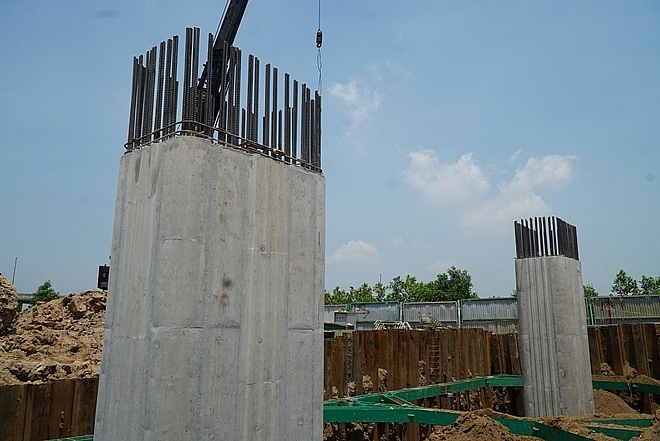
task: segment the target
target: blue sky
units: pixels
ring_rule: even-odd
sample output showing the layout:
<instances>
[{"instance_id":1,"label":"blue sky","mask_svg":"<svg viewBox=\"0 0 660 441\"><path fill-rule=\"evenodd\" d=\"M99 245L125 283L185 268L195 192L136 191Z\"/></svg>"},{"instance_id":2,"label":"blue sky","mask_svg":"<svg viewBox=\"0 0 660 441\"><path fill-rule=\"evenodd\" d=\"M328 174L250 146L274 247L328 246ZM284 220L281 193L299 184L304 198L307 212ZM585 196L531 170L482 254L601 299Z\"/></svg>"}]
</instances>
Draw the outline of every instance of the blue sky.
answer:
<instances>
[{"instance_id":1,"label":"blue sky","mask_svg":"<svg viewBox=\"0 0 660 441\"><path fill-rule=\"evenodd\" d=\"M655 1L517 1L420 1L416 2L321 0L323 127L322 163L327 184L326 255L326 288L355 286L410 274L427 282L452 265L468 270L481 297L508 296L515 287L513 221L522 217L556 215L577 226L584 282L606 296L619 268L636 278L660 275L660 5ZM61 294L95 288L98 265L109 263L118 164L127 132L132 58L174 34L184 36L187 25L200 27L203 35L216 30L225 1L4 1L0 5L0 130L2 134L0 186L0 271L10 278L18 257L15 280L18 292L32 292L47 278ZM250 1L236 40L236 45L311 85L319 84L315 36L318 23L318 1Z\"/></svg>"}]
</instances>

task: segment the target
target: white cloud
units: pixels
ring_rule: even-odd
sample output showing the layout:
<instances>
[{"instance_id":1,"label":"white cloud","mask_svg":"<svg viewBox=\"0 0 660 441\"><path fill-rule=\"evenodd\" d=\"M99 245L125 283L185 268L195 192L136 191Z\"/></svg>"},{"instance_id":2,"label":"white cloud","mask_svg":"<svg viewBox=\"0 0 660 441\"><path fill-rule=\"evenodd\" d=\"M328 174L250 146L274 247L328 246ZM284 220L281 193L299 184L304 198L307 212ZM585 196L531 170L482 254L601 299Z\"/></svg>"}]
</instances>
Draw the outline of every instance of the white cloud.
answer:
<instances>
[{"instance_id":1,"label":"white cloud","mask_svg":"<svg viewBox=\"0 0 660 441\"><path fill-rule=\"evenodd\" d=\"M558 189L564 187L572 178L573 173L572 164L574 157L570 156L554 155L548 155L541 158L529 158L523 167L517 169L515 174L511 181L502 185L499 190L503 193L521 193L535 189L545 187L553 189Z\"/></svg>"},{"instance_id":2,"label":"white cloud","mask_svg":"<svg viewBox=\"0 0 660 441\"><path fill-rule=\"evenodd\" d=\"M573 170L572 163L575 158L571 156L549 155L540 158L529 158L523 166L518 168L510 181L498 185L498 195L492 200L479 205L462 213L459 218L460 225L468 231L480 233L503 233L510 229L514 220L528 217L550 215L552 209L538 193L542 190L547 188L557 190L567 185L573 177Z\"/></svg>"},{"instance_id":3,"label":"white cloud","mask_svg":"<svg viewBox=\"0 0 660 441\"><path fill-rule=\"evenodd\" d=\"M481 169L474 160L472 153L462 155L457 162L448 164L440 163L432 150L409 152L410 164L403 174L405 179L408 184L429 198L436 201L448 201L463 200L473 196L481 194L488 190L488 184Z\"/></svg>"},{"instance_id":4,"label":"white cloud","mask_svg":"<svg viewBox=\"0 0 660 441\"><path fill-rule=\"evenodd\" d=\"M479 205L462 213L459 218L459 223L465 229L477 233L498 233L505 232L507 227L513 228L513 220L534 216L543 216L549 214L550 208L544 200L538 195L532 192L525 194L519 194L514 197L509 197L510 195L500 195L493 200Z\"/></svg>"},{"instance_id":5,"label":"white cloud","mask_svg":"<svg viewBox=\"0 0 660 441\"><path fill-rule=\"evenodd\" d=\"M338 248L327 260L327 263L331 264L342 263L356 263L372 265L376 263L379 257L379 253L376 247L366 242L359 240L352 240Z\"/></svg>"},{"instance_id":6,"label":"white cloud","mask_svg":"<svg viewBox=\"0 0 660 441\"><path fill-rule=\"evenodd\" d=\"M367 88L359 87L354 79L348 83L344 84L337 83L333 84L329 87L329 92L332 97L340 98L348 107L350 116L354 123L359 122L365 119L372 113L380 108L381 104L381 97L378 91L372 90Z\"/></svg>"}]
</instances>

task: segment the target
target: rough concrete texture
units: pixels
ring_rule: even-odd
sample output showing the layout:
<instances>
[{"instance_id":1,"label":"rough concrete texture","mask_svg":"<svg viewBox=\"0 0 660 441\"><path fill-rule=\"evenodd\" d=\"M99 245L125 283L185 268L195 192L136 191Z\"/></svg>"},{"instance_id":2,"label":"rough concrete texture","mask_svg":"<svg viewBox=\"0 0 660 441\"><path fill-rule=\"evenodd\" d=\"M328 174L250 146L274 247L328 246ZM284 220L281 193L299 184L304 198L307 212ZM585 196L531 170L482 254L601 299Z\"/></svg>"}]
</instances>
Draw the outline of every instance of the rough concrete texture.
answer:
<instances>
[{"instance_id":1,"label":"rough concrete texture","mask_svg":"<svg viewBox=\"0 0 660 441\"><path fill-rule=\"evenodd\" d=\"M94 440L320 440L322 436L323 340L322 308L324 283L325 181L322 175L272 159L190 137L180 137L125 154L121 159L111 259L106 324Z\"/></svg>"},{"instance_id":2,"label":"rough concrete texture","mask_svg":"<svg viewBox=\"0 0 660 441\"><path fill-rule=\"evenodd\" d=\"M520 345L524 387L523 392L525 417L547 417L563 415L580 415L594 413L594 405L585 310L583 300L583 288L580 261L562 256L545 256L541 257L517 259L515 265L518 300Z\"/></svg>"}]
</instances>

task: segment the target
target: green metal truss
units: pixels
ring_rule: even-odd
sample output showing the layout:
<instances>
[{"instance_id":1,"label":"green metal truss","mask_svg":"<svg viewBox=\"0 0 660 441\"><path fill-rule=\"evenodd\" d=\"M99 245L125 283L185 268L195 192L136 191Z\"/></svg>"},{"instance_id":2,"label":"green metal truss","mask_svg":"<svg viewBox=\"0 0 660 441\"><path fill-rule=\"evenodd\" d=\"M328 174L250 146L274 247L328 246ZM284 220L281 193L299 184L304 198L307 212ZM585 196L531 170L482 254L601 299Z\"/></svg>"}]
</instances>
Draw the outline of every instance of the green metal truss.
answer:
<instances>
[{"instance_id":1,"label":"green metal truss","mask_svg":"<svg viewBox=\"0 0 660 441\"><path fill-rule=\"evenodd\" d=\"M522 375L496 375L395 391L369 394L324 402L324 422L329 423L418 423L436 425L452 425L462 413L456 411L424 408L413 403L412 401L441 396L447 396L456 393L489 387L523 387ZM491 417L505 426L514 434L535 436L545 440L570 441L590 440L589 439L536 421L498 414ZM645 427L651 426L652 418L642 418L607 420L585 420L585 427L620 440L626 441L641 434ZM632 382L610 381L593 381L593 388L608 390L651 393L660 395L660 386Z\"/></svg>"}]
</instances>

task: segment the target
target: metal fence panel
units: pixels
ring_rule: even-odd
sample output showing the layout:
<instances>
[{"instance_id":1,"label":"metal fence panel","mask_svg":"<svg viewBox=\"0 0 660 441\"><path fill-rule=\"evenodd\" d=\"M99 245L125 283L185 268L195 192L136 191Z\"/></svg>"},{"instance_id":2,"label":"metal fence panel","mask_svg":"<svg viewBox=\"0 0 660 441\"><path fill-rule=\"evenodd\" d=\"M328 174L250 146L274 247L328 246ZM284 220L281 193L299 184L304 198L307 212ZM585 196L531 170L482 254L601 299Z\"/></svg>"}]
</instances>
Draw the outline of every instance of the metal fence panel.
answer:
<instances>
[{"instance_id":1,"label":"metal fence panel","mask_svg":"<svg viewBox=\"0 0 660 441\"><path fill-rule=\"evenodd\" d=\"M489 330L495 334L507 334L514 333L518 332L518 323L517 319L515 320L480 320L464 321L461 326L464 328L481 328Z\"/></svg>"},{"instance_id":2,"label":"metal fence panel","mask_svg":"<svg viewBox=\"0 0 660 441\"><path fill-rule=\"evenodd\" d=\"M461 321L484 320L517 320L518 316L517 302L517 298L501 298L483 299L465 300L461 301Z\"/></svg>"},{"instance_id":3,"label":"metal fence panel","mask_svg":"<svg viewBox=\"0 0 660 441\"><path fill-rule=\"evenodd\" d=\"M593 315L595 324L606 324L629 323L656 321L660 322L660 296L645 296L613 297L593 297Z\"/></svg>"},{"instance_id":4,"label":"metal fence panel","mask_svg":"<svg viewBox=\"0 0 660 441\"><path fill-rule=\"evenodd\" d=\"M444 302L405 303L402 304L402 320L409 323L414 326L421 325L428 325L439 324L455 328L458 328L458 302L454 301L446 301Z\"/></svg>"},{"instance_id":5,"label":"metal fence panel","mask_svg":"<svg viewBox=\"0 0 660 441\"><path fill-rule=\"evenodd\" d=\"M324 305L324 322L334 322L335 320L335 314L334 316L335 311L341 310L345 310L347 309L347 305L343 304L345 305Z\"/></svg>"},{"instance_id":6,"label":"metal fence panel","mask_svg":"<svg viewBox=\"0 0 660 441\"><path fill-rule=\"evenodd\" d=\"M400 302L383 302L381 303L351 303L349 310L358 315L357 322L372 322L379 321L392 322L400 320Z\"/></svg>"},{"instance_id":7,"label":"metal fence panel","mask_svg":"<svg viewBox=\"0 0 660 441\"><path fill-rule=\"evenodd\" d=\"M355 324L355 330L365 331L366 330L374 330L374 322L359 322Z\"/></svg>"}]
</instances>

